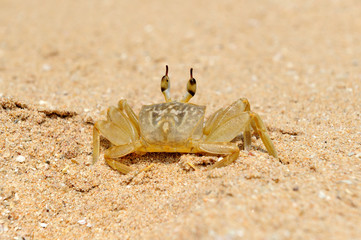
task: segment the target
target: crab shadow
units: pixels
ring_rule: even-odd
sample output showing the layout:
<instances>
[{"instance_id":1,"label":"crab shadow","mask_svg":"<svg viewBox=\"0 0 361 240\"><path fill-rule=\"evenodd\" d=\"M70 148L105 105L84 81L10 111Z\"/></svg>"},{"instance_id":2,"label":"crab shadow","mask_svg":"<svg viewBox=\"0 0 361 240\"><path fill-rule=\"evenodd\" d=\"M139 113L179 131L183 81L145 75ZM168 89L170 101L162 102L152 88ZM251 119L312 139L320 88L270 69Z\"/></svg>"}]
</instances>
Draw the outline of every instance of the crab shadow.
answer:
<instances>
[{"instance_id":1,"label":"crab shadow","mask_svg":"<svg viewBox=\"0 0 361 240\"><path fill-rule=\"evenodd\" d=\"M174 164L179 162L183 153L176 153L156 152L151 152L140 155L136 153L132 153L125 156L117 159L119 161L126 165L143 164L149 165L149 164L153 163L170 164Z\"/></svg>"},{"instance_id":2,"label":"crab shadow","mask_svg":"<svg viewBox=\"0 0 361 240\"><path fill-rule=\"evenodd\" d=\"M131 153L125 156L115 159L118 161L129 166L134 165L142 164L147 165L154 163L166 164L168 165L175 164L180 162L182 156L189 153L167 152L149 152L141 154L135 153ZM103 152L107 149L113 145L106 139L101 136L100 146L101 144L101 152ZM237 144L240 150L244 150L243 138L242 134L231 141ZM267 151L261 147L253 145L250 150L259 151L267 154ZM219 156L221 155L216 155L204 153L205 154L197 153L193 153L191 154L197 157L206 156Z\"/></svg>"},{"instance_id":3,"label":"crab shadow","mask_svg":"<svg viewBox=\"0 0 361 240\"><path fill-rule=\"evenodd\" d=\"M138 164L142 164L144 163L149 164L153 163L172 164L177 163L179 162L182 155L187 154L185 153L180 153L174 152L176 153L162 152L150 152L142 154L135 153L131 153L125 156L115 159L118 161L122 163L127 165ZM112 145L109 141L101 136L100 145L102 154L107 149L111 147Z\"/></svg>"}]
</instances>

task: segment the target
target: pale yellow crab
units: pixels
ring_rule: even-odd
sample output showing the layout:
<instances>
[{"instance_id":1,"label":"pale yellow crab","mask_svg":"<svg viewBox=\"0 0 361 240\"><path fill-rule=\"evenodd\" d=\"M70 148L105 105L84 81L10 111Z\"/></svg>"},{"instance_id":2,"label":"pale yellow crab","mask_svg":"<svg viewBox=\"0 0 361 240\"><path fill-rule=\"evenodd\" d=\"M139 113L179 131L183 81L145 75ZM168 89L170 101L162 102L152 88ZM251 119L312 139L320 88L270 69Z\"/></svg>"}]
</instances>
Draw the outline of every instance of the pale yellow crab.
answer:
<instances>
[{"instance_id":1,"label":"pale yellow crab","mask_svg":"<svg viewBox=\"0 0 361 240\"><path fill-rule=\"evenodd\" d=\"M226 108L221 108L204 121L206 107L193 104L188 102L196 93L196 82L190 69L190 78L187 84L187 92L181 101L173 101L170 97L170 84L168 74L168 66L166 66L166 73L161 80L161 89L165 99L165 103L142 106L138 117L129 106L125 100L119 100L118 107L110 106L107 112L107 120L102 120L95 123L93 131L93 164L99 159L100 133L114 145L105 151L104 158L110 167L124 174L128 173L134 169L124 164L120 163L117 159L131 153L162 152L197 153L205 153L219 155L225 155L225 157L209 167L211 169L228 165L238 158L240 150L236 143L230 142L243 132L244 148L248 150L251 144L251 128L260 136L269 154L277 158L276 150L259 115L250 110L250 105L247 99L241 98Z\"/></svg>"}]
</instances>

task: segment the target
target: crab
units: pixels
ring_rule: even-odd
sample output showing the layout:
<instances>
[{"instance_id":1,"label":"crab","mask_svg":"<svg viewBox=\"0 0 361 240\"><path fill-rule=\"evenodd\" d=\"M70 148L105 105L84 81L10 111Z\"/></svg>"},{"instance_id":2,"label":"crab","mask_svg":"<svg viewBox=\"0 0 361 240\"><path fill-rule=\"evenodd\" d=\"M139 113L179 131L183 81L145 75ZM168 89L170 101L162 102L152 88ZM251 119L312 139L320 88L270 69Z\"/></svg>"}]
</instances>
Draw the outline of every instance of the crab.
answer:
<instances>
[{"instance_id":1,"label":"crab","mask_svg":"<svg viewBox=\"0 0 361 240\"><path fill-rule=\"evenodd\" d=\"M206 107L187 102L196 94L196 81L193 77L193 68L190 69L190 78L187 84L187 92L180 101L172 100L170 96L170 80L168 74L168 66L166 66L166 72L161 81L161 90L165 99L165 103L146 105L142 106L138 117L132 110L125 99L120 100L117 107L113 106L109 107L107 113L107 120L102 120L95 122L93 130L93 164L98 160L100 148L100 134L108 140L113 145L104 152L104 159L110 167L124 174L130 173L134 169L120 162L119 159L131 153L164 152L193 153L199 153L225 156L212 165L208 166L207 169L212 169L229 165L239 157L240 150L236 142L230 142L243 132L244 149L249 150L251 145L251 128L259 135L270 155L278 159L277 152L267 132L265 125L258 114L250 110L250 104L246 98L241 98L225 108L220 108L204 122Z\"/></svg>"}]
</instances>

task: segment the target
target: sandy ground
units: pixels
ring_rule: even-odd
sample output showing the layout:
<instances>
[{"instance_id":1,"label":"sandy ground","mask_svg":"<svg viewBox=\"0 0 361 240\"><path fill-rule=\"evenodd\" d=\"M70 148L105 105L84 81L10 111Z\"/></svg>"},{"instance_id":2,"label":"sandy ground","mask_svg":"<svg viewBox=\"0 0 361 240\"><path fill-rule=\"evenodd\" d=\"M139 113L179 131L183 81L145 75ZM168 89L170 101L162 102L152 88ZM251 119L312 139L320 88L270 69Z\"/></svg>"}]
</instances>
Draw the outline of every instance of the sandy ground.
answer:
<instances>
[{"instance_id":1,"label":"sandy ground","mask_svg":"<svg viewBox=\"0 0 361 240\"><path fill-rule=\"evenodd\" d=\"M0 239L361 239L361 56L361 4L360 0L278 1L273 0L251 1L93 1L26 1L0 0ZM124 162L139 170L154 162L150 171L139 174L122 175L107 166L102 157L95 165L91 165L93 122L105 118L106 109L125 97L137 114L142 105L164 102L158 85L167 63L170 68L173 98L178 98L183 95L191 66L198 84L197 94L191 102L207 106L207 115L241 97L248 98L254 111L260 114L279 153L280 161L268 155L260 139L253 137L251 151L241 151L238 160L229 166L206 172L206 166L216 161L219 157L176 153L151 153L141 156L132 154L123 158ZM186 166L188 160L200 169L195 171ZM103 140L102 153L108 145Z\"/></svg>"}]
</instances>

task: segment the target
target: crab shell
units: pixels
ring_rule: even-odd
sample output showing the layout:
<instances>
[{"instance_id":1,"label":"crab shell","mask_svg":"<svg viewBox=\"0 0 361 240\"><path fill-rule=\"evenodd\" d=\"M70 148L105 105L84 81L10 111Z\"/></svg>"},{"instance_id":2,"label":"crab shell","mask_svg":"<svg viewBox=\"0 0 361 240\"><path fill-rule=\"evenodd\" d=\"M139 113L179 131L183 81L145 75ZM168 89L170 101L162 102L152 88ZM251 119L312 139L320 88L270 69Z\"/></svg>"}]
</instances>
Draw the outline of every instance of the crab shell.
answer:
<instances>
[{"instance_id":1,"label":"crab shell","mask_svg":"<svg viewBox=\"0 0 361 240\"><path fill-rule=\"evenodd\" d=\"M152 105L146 105L142 107L139 116L140 135L144 141L151 145L163 145L165 144L172 147L178 147L185 146L189 140L195 141L200 140L203 134L203 126L205 111L206 107L188 103L183 103L173 101L175 102L164 103Z\"/></svg>"}]
</instances>

